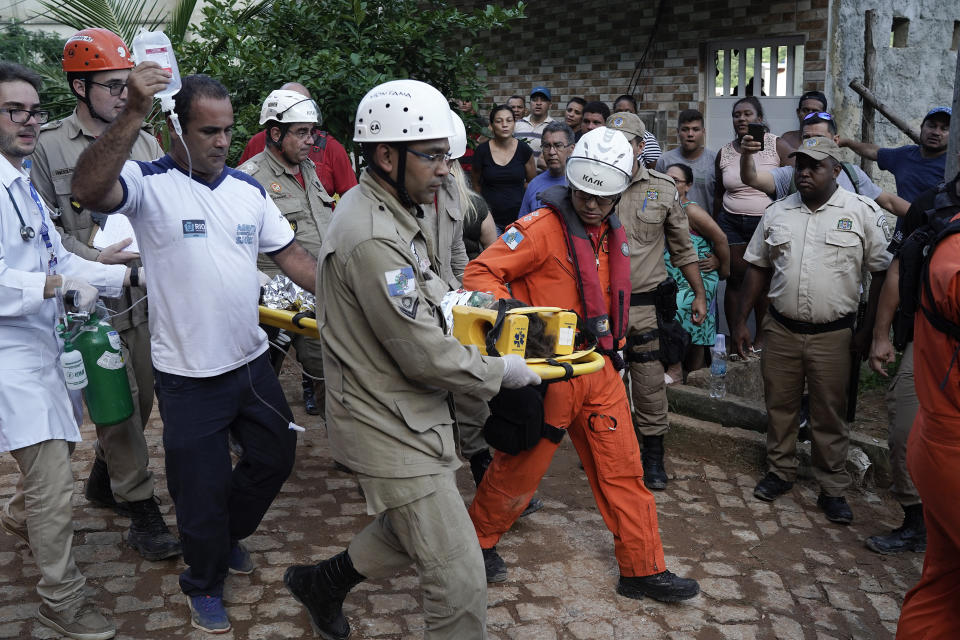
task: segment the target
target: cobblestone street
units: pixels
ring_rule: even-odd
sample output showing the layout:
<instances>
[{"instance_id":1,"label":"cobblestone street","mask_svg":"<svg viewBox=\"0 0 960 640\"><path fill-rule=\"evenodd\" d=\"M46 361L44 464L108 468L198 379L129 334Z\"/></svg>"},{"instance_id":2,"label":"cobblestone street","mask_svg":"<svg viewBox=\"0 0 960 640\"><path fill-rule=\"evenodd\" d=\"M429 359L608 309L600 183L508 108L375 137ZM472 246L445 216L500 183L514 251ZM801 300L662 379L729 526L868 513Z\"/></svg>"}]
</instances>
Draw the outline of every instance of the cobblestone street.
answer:
<instances>
[{"instance_id":1,"label":"cobblestone street","mask_svg":"<svg viewBox=\"0 0 960 640\"><path fill-rule=\"evenodd\" d=\"M772 505L751 497L759 471L742 466L731 468L722 460L696 459L668 448L669 489L656 495L669 570L700 580L702 594L689 602L671 605L618 597L612 537L604 527L572 447L565 441L539 491L546 508L519 522L498 547L509 568L508 582L488 588L488 624L490 639L512 640L681 638L819 640L853 638L868 640L892 639L904 593L918 580L922 554L884 557L864 549L863 538L899 525L900 509L871 493L852 493L850 502L856 519L850 528L828 524L816 506L816 487L807 480ZM296 468L256 534L246 541L258 569L250 576L228 576L225 598L234 629L222 638L250 639L313 638L307 615L282 586L281 576L288 565L319 560L338 552L369 519L354 478L333 468L322 427L303 414L301 402L293 408L306 433L301 435ZM93 456L93 429L87 426L72 460L75 477L75 554L98 604L111 611L121 638L211 638L189 626L189 612L177 583L180 561L146 562L121 542L128 522L109 511L88 506L81 493ZM352 639L402 639L422 637L417 577L412 570L393 579L362 583L346 600L346 612L354 629ZM34 590L38 575L27 547L11 536L0 536L0 638L58 638L34 619L39 600ZM171 525L175 521L163 474L160 416L155 410L147 434L163 512ZM11 455L0 456L0 495L5 500L14 490L18 472ZM468 502L473 494L468 468L460 471L461 487ZM290 398L298 398L299 377L285 376Z\"/></svg>"}]
</instances>

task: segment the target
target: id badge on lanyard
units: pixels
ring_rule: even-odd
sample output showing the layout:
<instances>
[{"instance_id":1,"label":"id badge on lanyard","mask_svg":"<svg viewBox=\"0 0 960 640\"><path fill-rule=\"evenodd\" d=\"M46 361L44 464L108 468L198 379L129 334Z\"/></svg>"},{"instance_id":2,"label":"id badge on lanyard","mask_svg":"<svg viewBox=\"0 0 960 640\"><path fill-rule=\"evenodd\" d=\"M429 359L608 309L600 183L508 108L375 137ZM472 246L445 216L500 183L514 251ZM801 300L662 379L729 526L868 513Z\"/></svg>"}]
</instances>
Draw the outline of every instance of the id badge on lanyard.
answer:
<instances>
[{"instance_id":1,"label":"id badge on lanyard","mask_svg":"<svg viewBox=\"0 0 960 640\"><path fill-rule=\"evenodd\" d=\"M29 178L27 181L30 191L31 196L38 208L41 218L41 225L39 231L40 235L49 254L49 258L47 262L47 268L46 272L48 276L55 275L58 263L49 234L49 230L44 213L44 207L38 193Z\"/></svg>"}]
</instances>

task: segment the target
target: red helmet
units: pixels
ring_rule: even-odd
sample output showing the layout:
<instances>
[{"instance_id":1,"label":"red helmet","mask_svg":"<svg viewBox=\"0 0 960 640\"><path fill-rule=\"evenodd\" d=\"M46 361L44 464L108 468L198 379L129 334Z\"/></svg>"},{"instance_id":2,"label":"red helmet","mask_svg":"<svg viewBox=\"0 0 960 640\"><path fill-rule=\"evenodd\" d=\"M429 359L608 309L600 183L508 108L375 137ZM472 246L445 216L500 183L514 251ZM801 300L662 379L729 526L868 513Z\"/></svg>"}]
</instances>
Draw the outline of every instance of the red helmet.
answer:
<instances>
[{"instance_id":1,"label":"red helmet","mask_svg":"<svg viewBox=\"0 0 960 640\"><path fill-rule=\"evenodd\" d=\"M65 72L84 73L121 69L129 69L134 67L128 47L118 35L109 30L101 28L92 28L82 30L76 33L67 40L63 52L62 67Z\"/></svg>"}]
</instances>

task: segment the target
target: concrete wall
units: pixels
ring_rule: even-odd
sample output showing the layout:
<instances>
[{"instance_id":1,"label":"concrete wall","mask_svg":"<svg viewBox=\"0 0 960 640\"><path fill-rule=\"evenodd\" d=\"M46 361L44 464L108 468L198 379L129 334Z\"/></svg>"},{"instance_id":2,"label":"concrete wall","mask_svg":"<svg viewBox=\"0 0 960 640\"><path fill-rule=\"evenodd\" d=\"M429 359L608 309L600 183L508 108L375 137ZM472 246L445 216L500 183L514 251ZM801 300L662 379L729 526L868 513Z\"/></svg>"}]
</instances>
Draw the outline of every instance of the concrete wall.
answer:
<instances>
[{"instance_id":1,"label":"concrete wall","mask_svg":"<svg viewBox=\"0 0 960 640\"><path fill-rule=\"evenodd\" d=\"M832 78L831 111L837 118L844 137L859 138L861 126L861 99L848 85L851 79L863 79L865 11L873 9L877 16L873 37L876 48L877 75L873 90L880 101L918 130L924 114L934 106L950 106L953 101L957 54L951 47L956 22L960 22L960 3L956 0L846 0L833 3L831 14L831 48L829 72ZM878 112L875 122L875 142L882 146L897 146L914 143ZM907 47L899 48L890 46L891 28L895 17L909 19ZM892 175L878 170L874 173L888 189L894 190Z\"/></svg>"},{"instance_id":2,"label":"concrete wall","mask_svg":"<svg viewBox=\"0 0 960 640\"><path fill-rule=\"evenodd\" d=\"M588 0L583 2L531 0L527 3L527 19L517 24L511 32L494 36L478 34L477 43L489 56L500 61L499 69L488 77L489 101L501 102L514 92L526 95L538 84L550 86L554 96L553 117L561 117L566 101L573 96L609 101L627 90L631 76L654 28L657 1L627 2L612 0ZM807 38L804 89L822 88L827 65L828 0L667 0L636 92L640 109L656 116L655 134L670 147L676 146L673 132L678 112L689 107L704 110L704 77L707 64L702 45L707 41L803 34ZM466 8L483 7L489 0L454 0L451 4Z\"/></svg>"}]
</instances>

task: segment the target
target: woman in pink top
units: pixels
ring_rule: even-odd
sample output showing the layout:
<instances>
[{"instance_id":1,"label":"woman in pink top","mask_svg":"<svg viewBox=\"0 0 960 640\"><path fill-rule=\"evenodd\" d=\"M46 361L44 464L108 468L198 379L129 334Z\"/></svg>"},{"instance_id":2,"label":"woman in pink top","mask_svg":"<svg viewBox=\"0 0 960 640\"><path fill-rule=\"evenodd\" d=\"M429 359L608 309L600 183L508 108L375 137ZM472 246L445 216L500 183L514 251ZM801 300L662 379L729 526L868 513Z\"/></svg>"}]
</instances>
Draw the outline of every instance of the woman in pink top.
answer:
<instances>
[{"instance_id":1,"label":"woman in pink top","mask_svg":"<svg viewBox=\"0 0 960 640\"><path fill-rule=\"evenodd\" d=\"M743 278L746 271L746 263L743 258L745 249L771 200L765 193L744 185L740 178L740 141L748 132L748 123L763 123L763 109L758 98L747 96L735 103L732 112L733 125L736 138L722 147L716 158L715 174L722 179L717 179L714 203L714 214L720 227L726 234L730 248L730 275L727 280L724 304L724 311L727 318L734 318L739 310ZM793 149L773 134L765 133L764 138L764 150L754 155L758 171L769 171L777 167L792 164L788 156ZM754 308L756 326L759 327L767 304L763 301Z\"/></svg>"}]
</instances>

